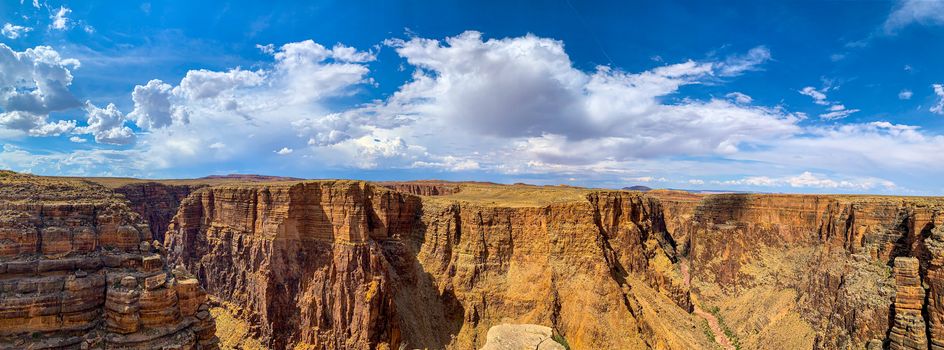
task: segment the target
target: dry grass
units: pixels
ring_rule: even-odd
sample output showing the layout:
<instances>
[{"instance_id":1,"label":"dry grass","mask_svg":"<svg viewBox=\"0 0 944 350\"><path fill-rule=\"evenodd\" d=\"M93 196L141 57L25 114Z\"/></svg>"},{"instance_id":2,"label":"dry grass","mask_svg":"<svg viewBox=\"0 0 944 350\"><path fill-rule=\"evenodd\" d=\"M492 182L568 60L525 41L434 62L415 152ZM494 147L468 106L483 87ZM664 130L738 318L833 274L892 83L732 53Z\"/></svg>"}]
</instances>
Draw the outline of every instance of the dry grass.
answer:
<instances>
[{"instance_id":1,"label":"dry grass","mask_svg":"<svg viewBox=\"0 0 944 350\"><path fill-rule=\"evenodd\" d=\"M580 201L585 201L587 195L596 190L584 188L564 186L539 186L518 184L514 185L507 185L476 183L460 183L460 191L454 194L443 196L427 197L433 199L465 202L487 206L498 205L509 207L538 207L556 203Z\"/></svg>"},{"instance_id":2,"label":"dry grass","mask_svg":"<svg viewBox=\"0 0 944 350\"><path fill-rule=\"evenodd\" d=\"M214 307L209 310L215 319L217 332L216 333L220 340L219 346L223 350L237 349L246 350L262 350L267 348L263 344L251 336L249 325L246 321L235 317L224 307Z\"/></svg>"},{"instance_id":3,"label":"dry grass","mask_svg":"<svg viewBox=\"0 0 944 350\"><path fill-rule=\"evenodd\" d=\"M74 178L60 178L36 176L5 171L0 171L0 201L11 202L68 202L79 203L100 202L115 199L117 195L97 184Z\"/></svg>"}]
</instances>

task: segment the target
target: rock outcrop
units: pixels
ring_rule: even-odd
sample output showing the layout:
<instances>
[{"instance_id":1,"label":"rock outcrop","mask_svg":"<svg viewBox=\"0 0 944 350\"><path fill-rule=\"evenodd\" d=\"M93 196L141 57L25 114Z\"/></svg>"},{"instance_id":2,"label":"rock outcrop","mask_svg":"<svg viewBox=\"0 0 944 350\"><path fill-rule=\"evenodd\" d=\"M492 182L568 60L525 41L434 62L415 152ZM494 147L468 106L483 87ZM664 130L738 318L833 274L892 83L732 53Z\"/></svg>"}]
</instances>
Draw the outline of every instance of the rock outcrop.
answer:
<instances>
[{"instance_id":1,"label":"rock outcrop","mask_svg":"<svg viewBox=\"0 0 944 350\"><path fill-rule=\"evenodd\" d=\"M149 229L120 196L100 186L77 180L52 179L5 172L0 174L0 349L216 349L215 325L207 313L206 295L198 282L181 270L171 270L166 265L162 246L153 242Z\"/></svg>"},{"instance_id":2,"label":"rock outcrop","mask_svg":"<svg viewBox=\"0 0 944 350\"><path fill-rule=\"evenodd\" d=\"M543 350L565 350L565 347L553 339L553 331L550 327L528 324L502 324L492 327L488 330L486 344L479 350L520 350L524 349Z\"/></svg>"},{"instance_id":3,"label":"rock outcrop","mask_svg":"<svg viewBox=\"0 0 944 350\"><path fill-rule=\"evenodd\" d=\"M398 192L424 196L430 196L451 195L460 191L460 186L456 183L432 181L412 181L410 182L381 182L379 185Z\"/></svg>"},{"instance_id":4,"label":"rock outcrop","mask_svg":"<svg viewBox=\"0 0 944 350\"><path fill-rule=\"evenodd\" d=\"M859 348L885 341L898 316L895 312L896 284L910 293L923 293L922 283L930 285L933 292L939 279L936 266L941 255L932 232L939 229L944 198L924 198L852 196L727 194L697 198L668 193L656 194L665 209L668 230L678 243L680 260L691 264L692 296L698 296L703 308L715 307L746 348L764 348L777 345L792 348ZM926 328L918 323L924 308L936 315L937 300L920 298L911 326L925 337L925 343L941 342L934 332L934 315ZM896 258L914 258L919 268L913 276L920 283L906 287L897 282L892 270ZM675 221L668 217L690 218Z\"/></svg>"},{"instance_id":5,"label":"rock outcrop","mask_svg":"<svg viewBox=\"0 0 944 350\"><path fill-rule=\"evenodd\" d=\"M928 349L927 328L922 312L924 307L925 291L921 284L919 273L919 261L912 257L899 257L894 260L894 275L896 286L896 294L894 306L894 323L889 334L890 345L889 349L895 350L916 349Z\"/></svg>"},{"instance_id":6,"label":"rock outcrop","mask_svg":"<svg viewBox=\"0 0 944 350\"><path fill-rule=\"evenodd\" d=\"M795 348L944 349L944 198L813 195L694 194L677 191L598 191L571 187L432 182L375 184L355 181L290 181L235 183L182 189L165 184L140 184L120 190L124 198L89 183L0 175L32 184L0 187L0 320L0 348L46 347L213 348L214 314L225 320L226 343L244 347L282 349L474 349L495 345L493 333L509 324L543 325L574 349L622 349ZM164 246L153 242L154 235L124 200L158 227L168 222ZM201 286L214 298L211 309Z\"/></svg>"},{"instance_id":7,"label":"rock outcrop","mask_svg":"<svg viewBox=\"0 0 944 350\"><path fill-rule=\"evenodd\" d=\"M171 224L166 242L172 259L194 271L210 293L240 307L230 312L259 325L256 335L272 348L478 348L486 344L488 329L503 322L541 324L552 326L575 348L641 348L650 347L699 348L711 346L697 327L697 319L676 306L689 303L678 273L673 270L674 249L672 241L658 222L661 212L657 202L629 192L588 193L583 201L509 207L448 200L448 196L422 198L362 182L344 181L205 187L186 199ZM678 319L662 323L662 312Z\"/></svg>"}]
</instances>

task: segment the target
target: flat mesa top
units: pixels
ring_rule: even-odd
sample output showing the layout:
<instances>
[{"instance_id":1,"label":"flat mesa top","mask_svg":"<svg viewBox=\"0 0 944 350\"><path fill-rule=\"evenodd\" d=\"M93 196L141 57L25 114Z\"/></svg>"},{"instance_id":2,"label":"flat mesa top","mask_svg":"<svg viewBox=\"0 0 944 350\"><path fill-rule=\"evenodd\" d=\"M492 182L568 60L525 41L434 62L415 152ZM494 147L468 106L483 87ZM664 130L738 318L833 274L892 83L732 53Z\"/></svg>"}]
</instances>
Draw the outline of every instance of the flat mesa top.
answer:
<instances>
[{"instance_id":1,"label":"flat mesa top","mask_svg":"<svg viewBox=\"0 0 944 350\"><path fill-rule=\"evenodd\" d=\"M452 201L458 201L490 206L497 205L512 207L521 207L542 206L555 203L585 201L588 194L599 190L585 188L565 186L541 186L517 184L511 185L476 183L458 183L459 191L452 194L425 197L425 198Z\"/></svg>"},{"instance_id":2,"label":"flat mesa top","mask_svg":"<svg viewBox=\"0 0 944 350\"><path fill-rule=\"evenodd\" d=\"M367 183L382 187L405 186L438 186L454 190L434 195L423 196L426 200L446 202L456 201L487 206L526 207L538 207L556 203L585 201L588 194L597 191L620 191L624 190L586 188L561 185L554 186L548 185L543 186L524 184L502 184L482 182L454 182L435 180L372 182L353 180L336 180L332 179L308 180L285 177L254 175L236 175L214 176L192 179L145 179L110 177L77 177L35 176L0 170L0 181L4 186L0 190L0 199L13 200L58 200L81 199L85 201L109 197L99 186L112 189L128 185L152 183L177 186L289 186L304 182ZM761 199L811 197L856 202L903 202L938 205L944 204L944 197L930 197L830 194L773 194L749 193L729 194L700 194L677 190L665 190L655 189L643 194L664 200L699 202L703 200L721 200L737 198L753 200Z\"/></svg>"},{"instance_id":3,"label":"flat mesa top","mask_svg":"<svg viewBox=\"0 0 944 350\"><path fill-rule=\"evenodd\" d=\"M117 195L105 189L100 185L74 178L60 178L35 176L6 171L0 171L0 202L40 202L44 203L61 202L81 202L85 203L100 202L117 199Z\"/></svg>"}]
</instances>

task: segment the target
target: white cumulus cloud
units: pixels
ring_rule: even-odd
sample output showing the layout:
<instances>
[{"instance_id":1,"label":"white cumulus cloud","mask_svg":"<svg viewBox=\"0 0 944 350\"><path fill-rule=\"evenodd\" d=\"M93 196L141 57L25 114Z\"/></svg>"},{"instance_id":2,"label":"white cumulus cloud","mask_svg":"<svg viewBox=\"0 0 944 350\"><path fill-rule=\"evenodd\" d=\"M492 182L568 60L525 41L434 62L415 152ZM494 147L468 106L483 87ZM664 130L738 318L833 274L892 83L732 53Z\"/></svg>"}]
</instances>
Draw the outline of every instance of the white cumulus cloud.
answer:
<instances>
[{"instance_id":1,"label":"white cumulus cloud","mask_svg":"<svg viewBox=\"0 0 944 350\"><path fill-rule=\"evenodd\" d=\"M16 39L22 36L25 36L28 32L32 31L32 28L23 26L15 25L11 23L5 23L1 29L0 27L0 34L10 39Z\"/></svg>"}]
</instances>

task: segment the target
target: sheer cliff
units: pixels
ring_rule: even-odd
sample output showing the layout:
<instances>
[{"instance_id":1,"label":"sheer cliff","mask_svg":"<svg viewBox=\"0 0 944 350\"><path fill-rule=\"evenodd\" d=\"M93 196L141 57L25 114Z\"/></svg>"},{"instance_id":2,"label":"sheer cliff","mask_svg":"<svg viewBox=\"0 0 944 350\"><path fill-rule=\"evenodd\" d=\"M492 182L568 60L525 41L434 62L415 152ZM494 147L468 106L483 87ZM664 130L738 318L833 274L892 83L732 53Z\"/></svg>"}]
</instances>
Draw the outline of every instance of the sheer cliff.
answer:
<instances>
[{"instance_id":1,"label":"sheer cliff","mask_svg":"<svg viewBox=\"0 0 944 350\"><path fill-rule=\"evenodd\" d=\"M137 181L104 188L82 181L4 174L0 195L3 213L0 228L0 347L215 348L214 326L223 347L293 349L493 348L498 340L540 329L539 342L550 338L573 349L846 349L944 349L944 198L817 195L738 194L699 195L662 189L646 192L594 190L561 186L495 185L486 183L317 181L194 183ZM155 227L166 234L163 244L153 241Z\"/></svg>"},{"instance_id":2,"label":"sheer cliff","mask_svg":"<svg viewBox=\"0 0 944 350\"><path fill-rule=\"evenodd\" d=\"M210 293L226 301L232 312L258 326L255 335L272 348L445 348L468 349L483 346L489 328L502 322L542 324L556 329L573 348L706 348L710 345L699 327L699 320L685 310L690 304L679 274L672 268L675 258L674 243L662 228L658 201L627 192L573 193L580 201L555 201L544 206L527 203L505 206L479 201L455 201L446 197L420 197L361 182L327 181L290 184L223 186L201 189L185 200L169 228L166 243L172 259L194 271Z\"/></svg>"},{"instance_id":3,"label":"sheer cliff","mask_svg":"<svg viewBox=\"0 0 944 350\"><path fill-rule=\"evenodd\" d=\"M169 268L161 245L153 240L147 226L123 198L104 188L84 181L45 178L0 171L0 349L216 349L215 324L209 313L205 294L199 283L184 271Z\"/></svg>"}]
</instances>

